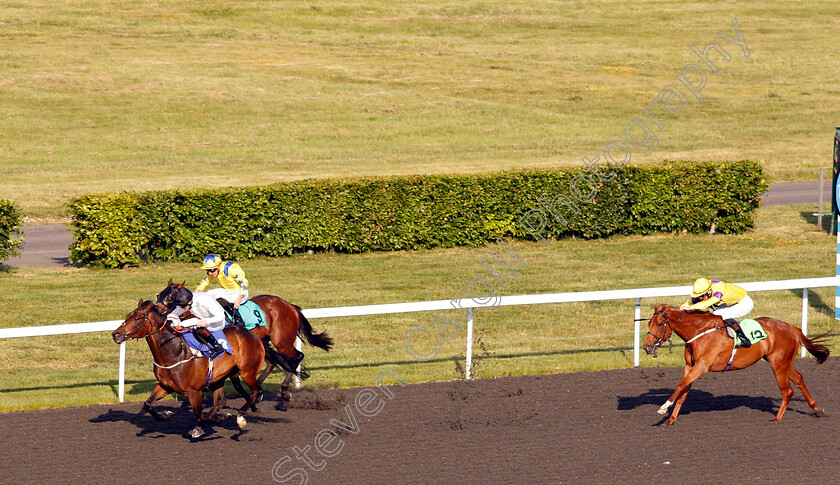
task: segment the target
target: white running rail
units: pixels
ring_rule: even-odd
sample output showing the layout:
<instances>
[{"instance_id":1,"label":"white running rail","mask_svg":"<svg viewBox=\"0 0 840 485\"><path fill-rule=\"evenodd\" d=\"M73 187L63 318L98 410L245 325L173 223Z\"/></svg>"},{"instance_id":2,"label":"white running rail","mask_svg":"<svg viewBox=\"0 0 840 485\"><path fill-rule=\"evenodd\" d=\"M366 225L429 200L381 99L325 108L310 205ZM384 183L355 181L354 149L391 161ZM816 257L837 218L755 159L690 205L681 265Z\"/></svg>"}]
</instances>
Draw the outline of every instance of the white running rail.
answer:
<instances>
[{"instance_id":1,"label":"white running rail","mask_svg":"<svg viewBox=\"0 0 840 485\"><path fill-rule=\"evenodd\" d=\"M494 301L480 302L473 299L459 301L460 308L468 309L466 340L466 359L465 374L469 379L471 370L474 309L486 307L579 302L626 299L635 301L634 350L634 367L639 365L641 302L642 298L684 297L692 291L690 286L643 288L618 290L503 296ZM302 312L309 319L451 310L453 306L450 300L429 301L311 309ZM816 288L838 286L838 276L830 277L735 283L750 292L803 289L801 329L807 335L808 309L808 288ZM0 338L14 338L112 331L121 324L122 320L0 329ZM125 378L125 342L120 345L118 398L120 402L124 402ZM803 357L806 350L802 349Z\"/></svg>"}]
</instances>

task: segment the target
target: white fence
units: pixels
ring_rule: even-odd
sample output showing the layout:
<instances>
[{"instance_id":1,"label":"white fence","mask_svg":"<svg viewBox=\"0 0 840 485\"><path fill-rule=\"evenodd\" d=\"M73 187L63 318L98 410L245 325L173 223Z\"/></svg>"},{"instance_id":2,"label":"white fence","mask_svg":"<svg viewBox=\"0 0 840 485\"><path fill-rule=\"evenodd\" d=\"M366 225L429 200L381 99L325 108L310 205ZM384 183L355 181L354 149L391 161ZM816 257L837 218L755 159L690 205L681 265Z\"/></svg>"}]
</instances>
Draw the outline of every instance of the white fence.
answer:
<instances>
[{"instance_id":1,"label":"white fence","mask_svg":"<svg viewBox=\"0 0 840 485\"><path fill-rule=\"evenodd\" d=\"M634 365L638 367L641 329L641 298L684 297L692 291L690 286L651 288L509 296L505 296L493 301L459 300L459 308L468 309L466 337L466 378L470 378L472 353L474 309L487 307L597 301L610 300L635 300L634 355ZM313 309L303 310L304 315L310 319L453 310L452 300L431 301ZM808 288L837 287L838 277L815 278L757 282L735 283L751 292L803 289L801 329L807 334L808 310ZM112 331L122 324L121 320L99 322L0 329L0 338L12 338ZM118 396L121 403L124 399L125 347L124 342L120 347Z\"/></svg>"}]
</instances>

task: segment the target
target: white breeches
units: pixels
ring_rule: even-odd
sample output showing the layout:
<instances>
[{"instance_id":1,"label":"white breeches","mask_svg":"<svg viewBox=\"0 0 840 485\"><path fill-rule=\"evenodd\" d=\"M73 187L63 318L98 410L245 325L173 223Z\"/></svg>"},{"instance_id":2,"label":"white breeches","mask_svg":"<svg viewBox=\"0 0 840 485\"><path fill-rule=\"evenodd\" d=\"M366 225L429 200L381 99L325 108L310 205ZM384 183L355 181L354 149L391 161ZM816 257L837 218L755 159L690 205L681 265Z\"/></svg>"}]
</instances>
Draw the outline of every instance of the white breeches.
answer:
<instances>
[{"instance_id":1,"label":"white breeches","mask_svg":"<svg viewBox=\"0 0 840 485\"><path fill-rule=\"evenodd\" d=\"M753 301L749 295L747 295L738 303L730 307L719 307L711 313L721 316L724 320L729 319L736 319L744 316L750 313L754 307Z\"/></svg>"},{"instance_id":2,"label":"white breeches","mask_svg":"<svg viewBox=\"0 0 840 485\"><path fill-rule=\"evenodd\" d=\"M223 288L214 288L207 291L214 299L222 298L232 304L236 299L240 292L236 289L232 290L228 290ZM249 299L249 294L246 289L246 292L243 296L240 302L240 305L245 303Z\"/></svg>"}]
</instances>

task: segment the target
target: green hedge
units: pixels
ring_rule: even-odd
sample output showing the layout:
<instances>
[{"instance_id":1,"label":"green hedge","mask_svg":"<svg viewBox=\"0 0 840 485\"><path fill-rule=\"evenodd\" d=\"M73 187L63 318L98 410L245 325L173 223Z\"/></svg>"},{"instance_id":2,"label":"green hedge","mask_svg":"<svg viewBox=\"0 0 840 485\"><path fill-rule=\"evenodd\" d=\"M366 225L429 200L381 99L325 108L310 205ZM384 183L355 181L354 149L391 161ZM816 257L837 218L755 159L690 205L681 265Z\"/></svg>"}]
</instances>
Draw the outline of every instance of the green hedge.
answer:
<instances>
[{"instance_id":1,"label":"green hedge","mask_svg":"<svg viewBox=\"0 0 840 485\"><path fill-rule=\"evenodd\" d=\"M100 264L110 267L153 260L179 260L198 261L209 252L220 253L226 258L243 259L259 255L280 256L308 250L354 252L480 245L500 237L536 239L519 221L525 216L546 210L537 200L552 201L559 195L569 195L573 178L585 170L548 170L525 170L476 174L366 178L342 180L312 180L258 187L87 195L71 201L76 243L72 246L71 259L86 264ZM539 236L596 238L619 234L644 234L656 231L677 231L737 233L752 227L754 211L759 205L759 195L768 188L756 161L716 163L673 162L657 166L620 168L614 171L615 177L599 186L593 200L577 204L577 210L561 210L565 224L555 217L547 217Z\"/></svg>"},{"instance_id":2,"label":"green hedge","mask_svg":"<svg viewBox=\"0 0 840 485\"><path fill-rule=\"evenodd\" d=\"M19 249L24 238L20 231L21 215L11 200L0 200L0 261L19 255Z\"/></svg>"}]
</instances>

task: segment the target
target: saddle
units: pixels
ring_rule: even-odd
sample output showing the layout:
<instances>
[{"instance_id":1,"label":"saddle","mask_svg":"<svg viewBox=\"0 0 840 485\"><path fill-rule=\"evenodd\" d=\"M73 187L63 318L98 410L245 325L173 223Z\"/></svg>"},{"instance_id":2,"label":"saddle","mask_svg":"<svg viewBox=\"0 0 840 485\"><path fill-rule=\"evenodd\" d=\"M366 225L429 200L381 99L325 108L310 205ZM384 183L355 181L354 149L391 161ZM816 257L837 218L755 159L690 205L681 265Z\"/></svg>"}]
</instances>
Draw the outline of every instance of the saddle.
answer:
<instances>
[{"instance_id":1,"label":"saddle","mask_svg":"<svg viewBox=\"0 0 840 485\"><path fill-rule=\"evenodd\" d=\"M743 319L739 324L746 337L749 339L751 344L755 344L767 338L767 334L766 332L758 321L751 319ZM734 329L727 326L726 329L729 337L735 340L736 344L736 348L741 348Z\"/></svg>"},{"instance_id":2,"label":"saddle","mask_svg":"<svg viewBox=\"0 0 840 485\"><path fill-rule=\"evenodd\" d=\"M223 354L213 355L212 348L208 345L198 341L190 329L181 329L180 332L185 341L194 354L199 353L209 359L214 360ZM225 349L224 353L233 354L233 350L229 344L223 331L219 330L211 333L213 336L220 345Z\"/></svg>"},{"instance_id":3,"label":"saddle","mask_svg":"<svg viewBox=\"0 0 840 485\"><path fill-rule=\"evenodd\" d=\"M258 326L265 326L267 320L264 312L257 304L250 300L242 304L238 309L242 324L246 329L251 330ZM228 324L235 324L233 306L228 302L221 298L217 300L222 306L225 312Z\"/></svg>"}]
</instances>

